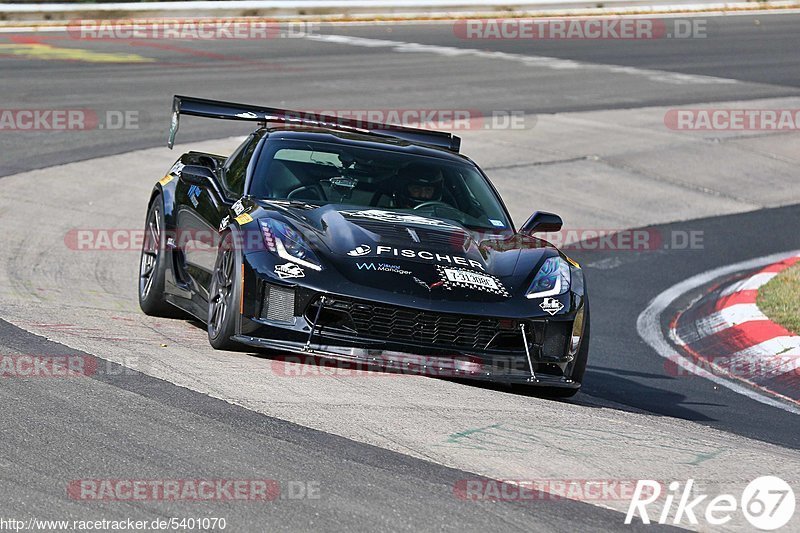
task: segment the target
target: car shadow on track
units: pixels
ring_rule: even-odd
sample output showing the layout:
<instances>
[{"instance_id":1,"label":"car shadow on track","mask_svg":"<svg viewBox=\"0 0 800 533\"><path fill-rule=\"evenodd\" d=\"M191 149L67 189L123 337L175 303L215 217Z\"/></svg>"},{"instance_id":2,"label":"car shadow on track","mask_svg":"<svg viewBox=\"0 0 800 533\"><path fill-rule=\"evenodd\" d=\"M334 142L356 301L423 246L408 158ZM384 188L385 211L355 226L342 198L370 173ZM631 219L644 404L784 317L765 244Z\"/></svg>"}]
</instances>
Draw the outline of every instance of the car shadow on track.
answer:
<instances>
[{"instance_id":1,"label":"car shadow on track","mask_svg":"<svg viewBox=\"0 0 800 533\"><path fill-rule=\"evenodd\" d=\"M665 387L653 387L642 383L641 379L651 379L661 381L677 379L672 377L658 374L600 367L588 365L581 394L590 396L616 408L632 411L679 418L692 421L703 422L715 421L715 419L688 407L686 401L688 397ZM717 403L704 403L701 405L723 406Z\"/></svg>"},{"instance_id":2,"label":"car shadow on track","mask_svg":"<svg viewBox=\"0 0 800 533\"><path fill-rule=\"evenodd\" d=\"M521 385L513 385L461 378L448 375L431 375L424 372L404 371L386 368L379 365L370 365L332 360L310 354L291 354L277 350L259 349L243 346L241 351L266 361L275 373L287 377L319 377L342 378L357 376L378 376L382 374L391 376L424 378L446 381L501 393L575 405L591 408L607 408L634 413L647 413L681 418L694 421L711 421L715 420L685 406L686 396L660 388L650 387L630 378L664 380L671 380L675 378L660 374L593 366L589 364L581 391L572 398L550 398L542 389ZM199 329L206 330L206 324L190 318L188 322ZM626 403L625 396L630 396L630 404ZM624 391L624 397L619 394Z\"/></svg>"},{"instance_id":3,"label":"car shadow on track","mask_svg":"<svg viewBox=\"0 0 800 533\"><path fill-rule=\"evenodd\" d=\"M540 388L521 385L511 385L450 376L432 375L421 372L394 370L376 365L368 365L331 360L310 354L304 355L292 354L264 349L266 350L248 351L250 355L269 361L274 371L287 377L301 377L318 376L336 378L377 376L381 375L447 381L470 387L473 387L505 394L511 394L556 402L560 402L592 408L610 408L627 412L644 413L641 409L610 401L585 389L572 398L551 398ZM650 394L656 390L638 385L641 394ZM587 368L587 377L591 378L591 370ZM595 376L599 381L601 376Z\"/></svg>"}]
</instances>

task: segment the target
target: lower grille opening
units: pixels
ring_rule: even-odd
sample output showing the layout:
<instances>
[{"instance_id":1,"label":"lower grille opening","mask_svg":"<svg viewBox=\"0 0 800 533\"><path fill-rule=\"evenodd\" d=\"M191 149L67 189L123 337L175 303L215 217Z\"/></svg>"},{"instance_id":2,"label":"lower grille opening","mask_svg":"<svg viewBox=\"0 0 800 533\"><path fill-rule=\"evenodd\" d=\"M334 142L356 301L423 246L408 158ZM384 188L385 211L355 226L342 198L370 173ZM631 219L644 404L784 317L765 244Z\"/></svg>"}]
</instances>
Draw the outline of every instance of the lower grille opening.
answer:
<instances>
[{"instance_id":1,"label":"lower grille opening","mask_svg":"<svg viewBox=\"0 0 800 533\"><path fill-rule=\"evenodd\" d=\"M295 292L293 289L265 283L263 286L262 307L259 316L263 319L279 322L293 322L294 318L295 296Z\"/></svg>"},{"instance_id":2,"label":"lower grille opening","mask_svg":"<svg viewBox=\"0 0 800 533\"><path fill-rule=\"evenodd\" d=\"M525 349L523 337L520 331L514 332L503 332L496 334L492 341L487 345L487 349L515 351L524 351Z\"/></svg>"},{"instance_id":3,"label":"lower grille opening","mask_svg":"<svg viewBox=\"0 0 800 533\"><path fill-rule=\"evenodd\" d=\"M542 345L541 356L542 360L560 360L564 358L567 352L567 340L571 334L572 322L549 322L547 325L546 334Z\"/></svg>"},{"instance_id":4,"label":"lower grille opening","mask_svg":"<svg viewBox=\"0 0 800 533\"><path fill-rule=\"evenodd\" d=\"M358 333L352 319L347 311L332 307L328 301L320 312L320 306L318 301L309 306L306 318L313 323L319 310L319 315L317 322L317 329L322 330L327 328L352 333Z\"/></svg>"},{"instance_id":5,"label":"lower grille opening","mask_svg":"<svg viewBox=\"0 0 800 533\"><path fill-rule=\"evenodd\" d=\"M433 348L446 348L480 352L490 351L519 353L525 350L518 320L441 313L337 297L326 296L326 300L317 322L319 328L335 332L351 334L358 337L427 346ZM544 334L544 322L526 321L526 334L533 354L538 353ZM313 322L319 308L319 299L315 299L305 310L304 315L309 322Z\"/></svg>"}]
</instances>

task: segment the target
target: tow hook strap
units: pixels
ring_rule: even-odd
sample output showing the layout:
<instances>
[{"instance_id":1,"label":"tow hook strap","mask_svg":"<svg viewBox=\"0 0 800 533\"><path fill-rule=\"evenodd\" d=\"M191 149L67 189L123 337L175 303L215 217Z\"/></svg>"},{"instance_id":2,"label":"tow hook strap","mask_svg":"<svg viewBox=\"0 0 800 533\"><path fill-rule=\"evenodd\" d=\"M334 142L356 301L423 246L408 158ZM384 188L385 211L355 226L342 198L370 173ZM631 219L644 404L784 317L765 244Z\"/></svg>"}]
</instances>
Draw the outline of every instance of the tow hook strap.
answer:
<instances>
[{"instance_id":1,"label":"tow hook strap","mask_svg":"<svg viewBox=\"0 0 800 533\"><path fill-rule=\"evenodd\" d=\"M520 326L522 334L525 349L528 363L531 375L535 380L536 376L533 367L532 361L530 353L526 334L524 326L524 323L521 323Z\"/></svg>"},{"instance_id":2,"label":"tow hook strap","mask_svg":"<svg viewBox=\"0 0 800 533\"><path fill-rule=\"evenodd\" d=\"M326 297L322 296L320 299L318 308L306 343L302 351L309 351L313 335L314 335L319 318L326 301Z\"/></svg>"}]
</instances>

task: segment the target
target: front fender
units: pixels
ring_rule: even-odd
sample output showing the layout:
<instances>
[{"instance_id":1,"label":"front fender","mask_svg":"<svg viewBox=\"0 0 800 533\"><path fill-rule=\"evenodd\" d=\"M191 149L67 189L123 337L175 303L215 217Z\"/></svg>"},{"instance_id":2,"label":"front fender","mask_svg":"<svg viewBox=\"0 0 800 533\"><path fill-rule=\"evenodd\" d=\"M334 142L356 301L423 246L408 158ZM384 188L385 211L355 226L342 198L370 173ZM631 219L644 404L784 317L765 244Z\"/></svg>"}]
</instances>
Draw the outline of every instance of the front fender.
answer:
<instances>
[{"instance_id":1,"label":"front fender","mask_svg":"<svg viewBox=\"0 0 800 533\"><path fill-rule=\"evenodd\" d=\"M184 165L179 158L173 165L168 173L156 183L151 194L150 206L159 194L162 199L164 211L165 222L168 229L175 229L175 220L174 215L177 184L180 176L181 171Z\"/></svg>"}]
</instances>

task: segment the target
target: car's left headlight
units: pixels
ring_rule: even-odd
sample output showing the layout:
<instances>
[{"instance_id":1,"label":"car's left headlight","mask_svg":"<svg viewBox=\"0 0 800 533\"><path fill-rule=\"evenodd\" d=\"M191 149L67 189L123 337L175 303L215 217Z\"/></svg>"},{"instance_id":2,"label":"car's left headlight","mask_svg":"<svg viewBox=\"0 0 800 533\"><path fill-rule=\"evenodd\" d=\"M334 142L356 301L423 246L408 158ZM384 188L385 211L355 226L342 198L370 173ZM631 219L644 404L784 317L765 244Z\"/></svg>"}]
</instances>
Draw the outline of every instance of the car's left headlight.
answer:
<instances>
[{"instance_id":1,"label":"car's left headlight","mask_svg":"<svg viewBox=\"0 0 800 533\"><path fill-rule=\"evenodd\" d=\"M565 293L569 290L571 277L569 264L559 256L555 256L546 259L535 276L526 294L528 299L547 297L560 295Z\"/></svg>"},{"instance_id":2,"label":"car's left headlight","mask_svg":"<svg viewBox=\"0 0 800 533\"><path fill-rule=\"evenodd\" d=\"M273 219L260 219L259 222L267 249L276 254L283 259L320 272L322 267L316 255L300 233L295 230L287 224Z\"/></svg>"}]
</instances>

